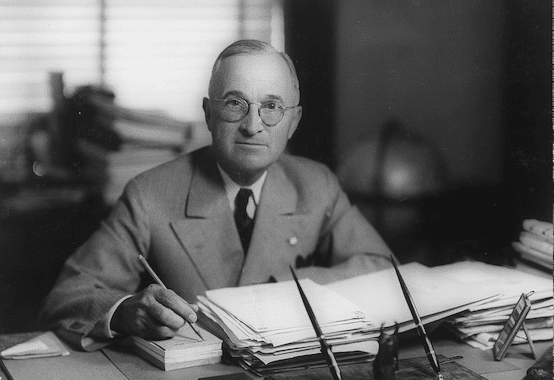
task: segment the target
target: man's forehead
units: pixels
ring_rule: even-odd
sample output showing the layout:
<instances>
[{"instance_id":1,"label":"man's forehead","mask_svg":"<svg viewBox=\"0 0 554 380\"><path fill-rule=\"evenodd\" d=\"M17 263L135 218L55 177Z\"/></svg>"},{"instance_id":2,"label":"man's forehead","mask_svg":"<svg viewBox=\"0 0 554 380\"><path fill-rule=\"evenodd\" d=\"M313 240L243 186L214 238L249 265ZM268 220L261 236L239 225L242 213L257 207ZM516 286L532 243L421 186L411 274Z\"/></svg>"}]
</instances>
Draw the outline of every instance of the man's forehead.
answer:
<instances>
[{"instance_id":1,"label":"man's forehead","mask_svg":"<svg viewBox=\"0 0 554 380\"><path fill-rule=\"evenodd\" d=\"M235 86L245 84L263 87L273 87L273 91L280 90L289 94L292 90L292 80L289 68L284 60L279 54L265 53L258 54L239 54L228 57L222 60L216 74L216 86L220 91L229 90L228 86Z\"/></svg>"}]
</instances>

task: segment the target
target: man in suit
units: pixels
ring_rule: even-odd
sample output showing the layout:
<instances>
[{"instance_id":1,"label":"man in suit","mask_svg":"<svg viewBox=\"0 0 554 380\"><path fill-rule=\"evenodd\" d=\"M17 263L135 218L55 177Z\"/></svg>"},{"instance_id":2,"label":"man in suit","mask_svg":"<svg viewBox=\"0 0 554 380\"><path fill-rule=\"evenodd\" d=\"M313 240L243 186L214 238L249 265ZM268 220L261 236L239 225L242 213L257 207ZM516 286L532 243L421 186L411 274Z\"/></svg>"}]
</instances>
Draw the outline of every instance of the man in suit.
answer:
<instances>
[{"instance_id":1,"label":"man in suit","mask_svg":"<svg viewBox=\"0 0 554 380\"><path fill-rule=\"evenodd\" d=\"M133 334L151 338L171 337L184 323L197 321L195 297L208 289L260 283L288 278L289 265L295 266L300 276L310 276L321 282L388 266L389 249L356 208L352 207L333 173L321 164L284 153L288 139L294 134L302 115L299 86L294 66L287 55L260 41L244 40L232 44L221 53L214 65L207 98L202 103L208 128L212 135L212 145L148 171L131 180L109 216L94 235L68 259L54 288L45 301L41 318L45 325L88 350L99 348L119 335ZM158 285L143 286L150 278L137 258L141 254L147 258L170 291Z\"/></svg>"}]
</instances>

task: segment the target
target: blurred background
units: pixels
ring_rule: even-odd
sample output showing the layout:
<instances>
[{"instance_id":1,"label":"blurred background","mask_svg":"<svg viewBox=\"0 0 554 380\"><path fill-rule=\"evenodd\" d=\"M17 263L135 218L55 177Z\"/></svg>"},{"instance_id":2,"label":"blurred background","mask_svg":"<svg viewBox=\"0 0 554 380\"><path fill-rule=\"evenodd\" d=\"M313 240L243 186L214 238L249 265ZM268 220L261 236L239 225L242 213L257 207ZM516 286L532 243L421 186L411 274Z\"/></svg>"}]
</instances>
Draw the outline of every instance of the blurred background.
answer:
<instances>
[{"instance_id":1,"label":"blurred background","mask_svg":"<svg viewBox=\"0 0 554 380\"><path fill-rule=\"evenodd\" d=\"M0 333L31 330L40 300L48 291L66 257L92 233L120 193L129 177L178 155L210 143L201 108L213 62L222 49L239 38L261 39L288 53L296 64L302 92L303 119L288 148L291 152L328 164L337 174L352 201L377 228L402 262L418 261L431 266L468 258L510 266L519 257L511 248L525 218L552 221L552 170L551 3L540 0L461 1L449 0L273 0L79 0L0 0Z\"/></svg>"}]
</instances>

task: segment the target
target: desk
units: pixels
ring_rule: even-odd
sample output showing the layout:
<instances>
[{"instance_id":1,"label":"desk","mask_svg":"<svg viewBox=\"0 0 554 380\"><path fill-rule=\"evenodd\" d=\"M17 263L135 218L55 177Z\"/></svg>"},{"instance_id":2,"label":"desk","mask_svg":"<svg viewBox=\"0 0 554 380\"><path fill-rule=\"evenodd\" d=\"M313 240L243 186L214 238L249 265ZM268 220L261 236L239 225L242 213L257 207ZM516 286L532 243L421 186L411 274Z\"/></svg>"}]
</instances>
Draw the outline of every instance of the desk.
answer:
<instances>
[{"instance_id":1,"label":"desk","mask_svg":"<svg viewBox=\"0 0 554 380\"><path fill-rule=\"evenodd\" d=\"M24 376L15 379L38 379L31 375L36 367L40 369L41 379L51 378L56 379L65 378L75 380L86 379L125 380L155 380L192 379L241 372L240 367L224 364L218 364L201 366L179 370L165 372L145 361L131 352L126 345L108 347L100 352L89 353L72 351L71 355L65 357L38 359L30 359L7 364L16 366ZM528 345L517 345L510 348L504 360L500 362L495 361L492 356L492 351L483 351L432 333L432 339L437 352L447 357L459 355L464 357L457 362L491 380L523 380L527 370L535 361L531 356ZM401 342L400 359L424 356L424 352L417 339L408 339ZM6 344L12 345L15 341L30 338L28 334L8 335L0 336L0 349L4 348ZM540 355L553 343L549 342L536 342L537 355ZM10 378L0 369L0 374L3 379ZM254 379L258 378L253 375L249 374ZM75 371L79 367L82 371Z\"/></svg>"}]
</instances>

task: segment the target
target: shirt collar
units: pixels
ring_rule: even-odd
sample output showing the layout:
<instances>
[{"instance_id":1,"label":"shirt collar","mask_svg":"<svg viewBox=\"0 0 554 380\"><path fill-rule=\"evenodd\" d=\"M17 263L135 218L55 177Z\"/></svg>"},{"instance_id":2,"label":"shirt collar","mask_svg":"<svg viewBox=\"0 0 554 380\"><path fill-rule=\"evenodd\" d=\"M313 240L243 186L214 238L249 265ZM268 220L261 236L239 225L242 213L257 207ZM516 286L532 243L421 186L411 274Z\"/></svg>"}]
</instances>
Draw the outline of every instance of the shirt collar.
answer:
<instances>
[{"instance_id":1,"label":"shirt collar","mask_svg":"<svg viewBox=\"0 0 554 380\"><path fill-rule=\"evenodd\" d=\"M238 193L241 188L247 188L252 190L254 199L256 206L258 205L260 200L262 188L264 183L267 176L267 171L265 171L259 179L250 186L241 186L234 182L224 170L223 170L218 163L217 167L223 179L224 183L225 190L232 210L234 211L235 205L235 199Z\"/></svg>"}]
</instances>

